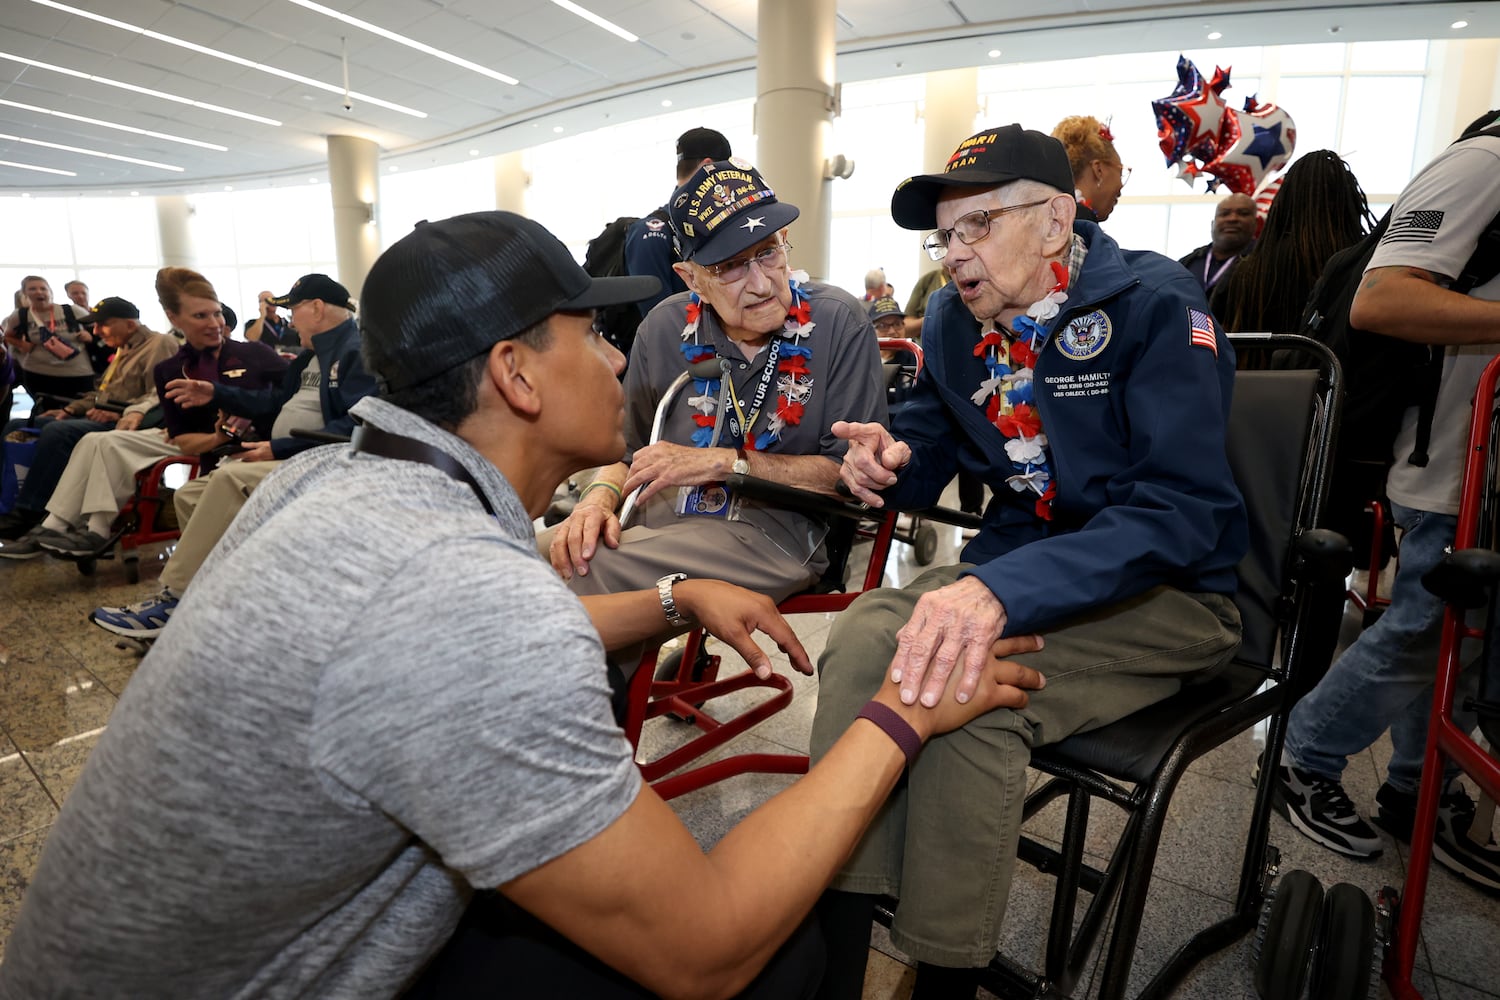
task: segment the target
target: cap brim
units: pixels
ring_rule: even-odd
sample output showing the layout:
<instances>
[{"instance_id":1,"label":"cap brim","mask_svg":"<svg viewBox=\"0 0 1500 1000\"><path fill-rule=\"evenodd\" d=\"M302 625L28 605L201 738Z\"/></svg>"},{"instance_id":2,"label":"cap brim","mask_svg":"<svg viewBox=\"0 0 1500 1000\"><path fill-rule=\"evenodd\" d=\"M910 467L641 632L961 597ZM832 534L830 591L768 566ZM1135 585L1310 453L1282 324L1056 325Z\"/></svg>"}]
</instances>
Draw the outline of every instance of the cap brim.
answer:
<instances>
[{"instance_id":1,"label":"cap brim","mask_svg":"<svg viewBox=\"0 0 1500 1000\"><path fill-rule=\"evenodd\" d=\"M897 225L909 230L927 230L936 228L936 205L944 189L951 187L991 187L1021 179L1021 175L970 168L961 168L947 173L914 176L903 182L893 194L891 204L892 216Z\"/></svg>"},{"instance_id":2,"label":"cap brim","mask_svg":"<svg viewBox=\"0 0 1500 1000\"><path fill-rule=\"evenodd\" d=\"M279 297L274 297L269 300L272 304L278 307L286 307L292 305L294 301L290 293Z\"/></svg>"},{"instance_id":3,"label":"cap brim","mask_svg":"<svg viewBox=\"0 0 1500 1000\"><path fill-rule=\"evenodd\" d=\"M637 302L656 294L661 288L661 282L655 275L594 277L588 287L579 295L557 306L557 310L576 310L595 309L613 305Z\"/></svg>"},{"instance_id":4,"label":"cap brim","mask_svg":"<svg viewBox=\"0 0 1500 1000\"><path fill-rule=\"evenodd\" d=\"M796 206L779 201L774 203L754 205L746 209L720 229L714 236L697 248L689 259L700 266L720 263L747 249L795 221L801 213ZM761 222L747 231L743 219L755 218Z\"/></svg>"}]
</instances>

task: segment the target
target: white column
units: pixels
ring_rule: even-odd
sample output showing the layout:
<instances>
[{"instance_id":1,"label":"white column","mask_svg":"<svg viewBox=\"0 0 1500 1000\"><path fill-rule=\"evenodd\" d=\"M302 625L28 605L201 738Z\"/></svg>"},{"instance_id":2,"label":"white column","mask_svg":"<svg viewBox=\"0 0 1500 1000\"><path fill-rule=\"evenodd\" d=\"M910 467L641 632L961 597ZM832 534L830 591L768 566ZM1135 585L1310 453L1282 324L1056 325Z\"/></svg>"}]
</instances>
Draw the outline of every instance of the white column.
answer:
<instances>
[{"instance_id":1,"label":"white column","mask_svg":"<svg viewBox=\"0 0 1500 1000\"><path fill-rule=\"evenodd\" d=\"M1413 170L1420 169L1458 136L1462 128L1487 110L1500 107L1500 40L1493 39L1438 41L1430 43L1428 80L1424 89L1413 166Z\"/></svg>"},{"instance_id":2,"label":"white column","mask_svg":"<svg viewBox=\"0 0 1500 1000\"><path fill-rule=\"evenodd\" d=\"M530 177L524 167L524 159L522 151L513 151L492 158L495 184L495 209L513 212L522 215L526 215L526 196L530 183Z\"/></svg>"},{"instance_id":3,"label":"white column","mask_svg":"<svg viewBox=\"0 0 1500 1000\"><path fill-rule=\"evenodd\" d=\"M377 220L379 146L371 140L348 135L330 135L326 138L339 281L347 287L354 298L359 297L363 282L380 249L380 240Z\"/></svg>"},{"instance_id":4,"label":"white column","mask_svg":"<svg viewBox=\"0 0 1500 1000\"><path fill-rule=\"evenodd\" d=\"M193 210L186 196L182 195L156 196L155 203L162 266L197 268L196 252L189 221Z\"/></svg>"},{"instance_id":5,"label":"white column","mask_svg":"<svg viewBox=\"0 0 1500 1000\"><path fill-rule=\"evenodd\" d=\"M756 134L757 146L755 164L780 199L797 206L801 213L792 233L794 266L807 270L816 279L825 280L828 274L831 213L830 182L822 176L831 138L835 75L835 0L760 0L758 9Z\"/></svg>"},{"instance_id":6,"label":"white column","mask_svg":"<svg viewBox=\"0 0 1500 1000\"><path fill-rule=\"evenodd\" d=\"M978 110L977 68L970 67L926 73L923 112L924 131L922 173L936 173L942 171L949 157L962 140L975 133ZM932 261L926 252L916 249L920 275L941 268L941 263Z\"/></svg>"}]
</instances>

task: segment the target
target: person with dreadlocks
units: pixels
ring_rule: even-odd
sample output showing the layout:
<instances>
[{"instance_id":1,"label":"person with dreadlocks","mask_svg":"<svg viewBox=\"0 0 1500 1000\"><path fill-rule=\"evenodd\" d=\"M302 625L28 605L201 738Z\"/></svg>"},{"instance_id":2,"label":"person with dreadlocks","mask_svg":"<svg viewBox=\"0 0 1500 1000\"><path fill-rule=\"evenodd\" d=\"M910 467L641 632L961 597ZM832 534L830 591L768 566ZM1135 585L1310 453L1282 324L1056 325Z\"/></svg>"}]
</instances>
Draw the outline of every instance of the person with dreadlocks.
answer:
<instances>
[{"instance_id":1,"label":"person with dreadlocks","mask_svg":"<svg viewBox=\"0 0 1500 1000\"><path fill-rule=\"evenodd\" d=\"M1132 169L1124 166L1113 144L1113 137L1108 125L1091 116L1070 116L1060 121L1051 134L1064 144L1073 178L1075 198L1078 204L1076 219L1100 223L1109 219Z\"/></svg>"},{"instance_id":2,"label":"person with dreadlocks","mask_svg":"<svg viewBox=\"0 0 1500 1000\"><path fill-rule=\"evenodd\" d=\"M1303 307L1327 260L1335 253L1359 241L1375 223L1362 188L1346 162L1331 150L1317 150L1301 156L1288 170L1268 214L1262 234L1252 250L1228 276L1214 287L1209 301L1215 315L1229 332L1263 332L1290 333L1298 331Z\"/></svg>"}]
</instances>

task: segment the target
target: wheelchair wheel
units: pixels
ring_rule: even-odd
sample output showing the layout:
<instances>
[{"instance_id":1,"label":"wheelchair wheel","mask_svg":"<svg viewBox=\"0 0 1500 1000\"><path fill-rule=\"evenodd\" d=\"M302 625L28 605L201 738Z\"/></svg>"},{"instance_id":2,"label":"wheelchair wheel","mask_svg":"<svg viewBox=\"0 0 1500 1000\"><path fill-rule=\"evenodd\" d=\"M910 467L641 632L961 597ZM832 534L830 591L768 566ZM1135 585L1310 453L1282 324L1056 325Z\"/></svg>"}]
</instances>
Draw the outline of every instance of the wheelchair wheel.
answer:
<instances>
[{"instance_id":1,"label":"wheelchair wheel","mask_svg":"<svg viewBox=\"0 0 1500 1000\"><path fill-rule=\"evenodd\" d=\"M1315 877L1306 871L1294 870L1285 874L1268 893L1252 953L1254 964L1254 983L1257 994L1264 1000L1294 1000L1301 997L1308 975L1311 954L1318 929L1324 893L1321 885Z\"/></svg>"},{"instance_id":2,"label":"wheelchair wheel","mask_svg":"<svg viewBox=\"0 0 1500 1000\"><path fill-rule=\"evenodd\" d=\"M123 554L122 559L125 578L128 584L139 584L140 577L139 556L136 550L131 550Z\"/></svg>"},{"instance_id":3,"label":"wheelchair wheel","mask_svg":"<svg viewBox=\"0 0 1500 1000\"><path fill-rule=\"evenodd\" d=\"M938 534L936 528L930 524L924 524L915 532L914 545L914 557L918 565L925 566L931 564L935 558L939 542Z\"/></svg>"},{"instance_id":4,"label":"wheelchair wheel","mask_svg":"<svg viewBox=\"0 0 1500 1000\"><path fill-rule=\"evenodd\" d=\"M92 557L78 558L75 561L77 568L81 575L91 577L95 575L97 564L96 558Z\"/></svg>"},{"instance_id":5,"label":"wheelchair wheel","mask_svg":"<svg viewBox=\"0 0 1500 1000\"><path fill-rule=\"evenodd\" d=\"M1322 908L1320 942L1312 963L1309 997L1313 1000L1375 1000L1379 991L1379 967L1383 956L1377 942L1375 909L1364 891L1348 883L1339 883L1327 891Z\"/></svg>"}]
</instances>

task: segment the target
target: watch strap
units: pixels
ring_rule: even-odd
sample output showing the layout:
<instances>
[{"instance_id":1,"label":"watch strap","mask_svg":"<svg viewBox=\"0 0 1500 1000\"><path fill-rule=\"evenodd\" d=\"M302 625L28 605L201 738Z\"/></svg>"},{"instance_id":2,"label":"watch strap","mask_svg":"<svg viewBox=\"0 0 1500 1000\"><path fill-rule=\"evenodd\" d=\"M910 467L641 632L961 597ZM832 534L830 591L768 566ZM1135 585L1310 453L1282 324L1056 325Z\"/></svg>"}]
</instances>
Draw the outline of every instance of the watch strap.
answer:
<instances>
[{"instance_id":1,"label":"watch strap","mask_svg":"<svg viewBox=\"0 0 1500 1000\"><path fill-rule=\"evenodd\" d=\"M673 592L673 586L676 582L687 578L686 573L673 573L661 577L657 582L658 596L665 616L669 624L675 628L687 628L691 626L691 622L681 614L675 603Z\"/></svg>"}]
</instances>

